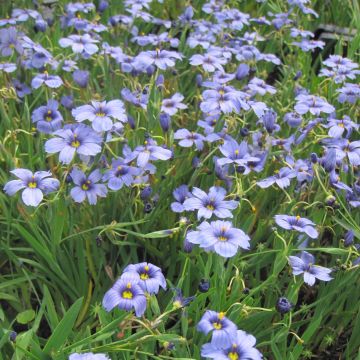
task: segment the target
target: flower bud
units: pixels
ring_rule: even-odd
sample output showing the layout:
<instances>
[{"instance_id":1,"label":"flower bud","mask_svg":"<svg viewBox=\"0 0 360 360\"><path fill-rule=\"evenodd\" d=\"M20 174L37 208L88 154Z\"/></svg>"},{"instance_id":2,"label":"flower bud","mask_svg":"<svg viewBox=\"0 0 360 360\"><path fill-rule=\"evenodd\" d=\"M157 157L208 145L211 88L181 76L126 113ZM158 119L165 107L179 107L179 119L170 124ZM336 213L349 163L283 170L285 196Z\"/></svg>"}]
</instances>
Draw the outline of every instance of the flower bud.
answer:
<instances>
[{"instance_id":1,"label":"flower bud","mask_svg":"<svg viewBox=\"0 0 360 360\"><path fill-rule=\"evenodd\" d=\"M286 297L280 297L277 302L276 304L276 308L277 310L280 314L284 314L290 312L293 306L290 302Z\"/></svg>"}]
</instances>

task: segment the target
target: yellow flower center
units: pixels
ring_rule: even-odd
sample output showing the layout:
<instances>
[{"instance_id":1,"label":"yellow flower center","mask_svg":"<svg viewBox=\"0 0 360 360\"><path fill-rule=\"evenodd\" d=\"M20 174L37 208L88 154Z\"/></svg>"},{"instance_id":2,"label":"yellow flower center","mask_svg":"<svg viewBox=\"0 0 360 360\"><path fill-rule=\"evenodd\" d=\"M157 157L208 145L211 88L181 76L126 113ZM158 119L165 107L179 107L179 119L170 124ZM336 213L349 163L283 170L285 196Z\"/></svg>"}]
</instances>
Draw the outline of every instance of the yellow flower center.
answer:
<instances>
[{"instance_id":1,"label":"yellow flower center","mask_svg":"<svg viewBox=\"0 0 360 360\"><path fill-rule=\"evenodd\" d=\"M28 184L29 189L30 188L36 188L37 187L37 183L34 181L30 182Z\"/></svg>"},{"instance_id":2,"label":"yellow flower center","mask_svg":"<svg viewBox=\"0 0 360 360\"><path fill-rule=\"evenodd\" d=\"M142 273L141 272L140 277L142 280L146 280L149 279L149 275L146 273Z\"/></svg>"},{"instance_id":3,"label":"yellow flower center","mask_svg":"<svg viewBox=\"0 0 360 360\"><path fill-rule=\"evenodd\" d=\"M235 155L239 155L239 150L237 148L235 151Z\"/></svg>"},{"instance_id":4,"label":"yellow flower center","mask_svg":"<svg viewBox=\"0 0 360 360\"><path fill-rule=\"evenodd\" d=\"M343 128L344 128L344 124L342 123L340 123L339 126Z\"/></svg>"},{"instance_id":5,"label":"yellow flower center","mask_svg":"<svg viewBox=\"0 0 360 360\"><path fill-rule=\"evenodd\" d=\"M173 307L176 309L178 309L182 307L182 305L180 301L178 300L177 300L173 302Z\"/></svg>"},{"instance_id":6,"label":"yellow flower center","mask_svg":"<svg viewBox=\"0 0 360 360\"><path fill-rule=\"evenodd\" d=\"M105 113L100 111L96 113L96 116L101 117L105 117Z\"/></svg>"},{"instance_id":7,"label":"yellow flower center","mask_svg":"<svg viewBox=\"0 0 360 360\"><path fill-rule=\"evenodd\" d=\"M77 148L80 146L80 142L77 140L75 140L71 142L71 146Z\"/></svg>"},{"instance_id":8,"label":"yellow flower center","mask_svg":"<svg viewBox=\"0 0 360 360\"><path fill-rule=\"evenodd\" d=\"M222 329L222 324L219 322L214 322L213 325L214 329L218 330Z\"/></svg>"},{"instance_id":9,"label":"yellow flower center","mask_svg":"<svg viewBox=\"0 0 360 360\"><path fill-rule=\"evenodd\" d=\"M219 236L218 239L220 241L227 241L227 238L224 236Z\"/></svg>"},{"instance_id":10,"label":"yellow flower center","mask_svg":"<svg viewBox=\"0 0 360 360\"><path fill-rule=\"evenodd\" d=\"M238 360L239 358L238 354L234 352L230 352L229 354L228 352L228 358L231 360Z\"/></svg>"},{"instance_id":11,"label":"yellow flower center","mask_svg":"<svg viewBox=\"0 0 360 360\"><path fill-rule=\"evenodd\" d=\"M296 217L297 222L298 221L302 218L298 215Z\"/></svg>"},{"instance_id":12,"label":"yellow flower center","mask_svg":"<svg viewBox=\"0 0 360 360\"><path fill-rule=\"evenodd\" d=\"M212 212L214 210L214 206L212 204L208 204L210 205L207 205L207 209L211 210Z\"/></svg>"},{"instance_id":13,"label":"yellow flower center","mask_svg":"<svg viewBox=\"0 0 360 360\"><path fill-rule=\"evenodd\" d=\"M82 185L82 189L86 191L87 190L89 189L89 184L92 183L88 180Z\"/></svg>"},{"instance_id":14,"label":"yellow flower center","mask_svg":"<svg viewBox=\"0 0 360 360\"><path fill-rule=\"evenodd\" d=\"M122 297L125 299L132 299L133 297L133 295L131 291L126 290L126 292L125 290L122 294Z\"/></svg>"}]
</instances>

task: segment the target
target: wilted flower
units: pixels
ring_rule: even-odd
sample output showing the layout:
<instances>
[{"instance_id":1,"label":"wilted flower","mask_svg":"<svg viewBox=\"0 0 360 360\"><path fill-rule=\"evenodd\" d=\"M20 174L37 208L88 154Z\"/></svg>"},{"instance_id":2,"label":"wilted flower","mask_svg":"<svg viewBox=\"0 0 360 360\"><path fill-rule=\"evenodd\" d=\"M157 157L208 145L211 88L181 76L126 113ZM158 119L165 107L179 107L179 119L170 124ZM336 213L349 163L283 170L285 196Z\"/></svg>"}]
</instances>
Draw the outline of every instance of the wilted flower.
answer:
<instances>
[{"instance_id":1,"label":"wilted flower","mask_svg":"<svg viewBox=\"0 0 360 360\"><path fill-rule=\"evenodd\" d=\"M97 197L106 197L107 193L107 189L105 185L101 184L98 184L102 177L100 170L96 169L87 177L83 172L76 168L71 171L70 175L73 181L76 186L72 188L70 194L74 201L78 203L82 202L87 198L90 205L95 205L97 202Z\"/></svg>"},{"instance_id":2,"label":"wilted flower","mask_svg":"<svg viewBox=\"0 0 360 360\"><path fill-rule=\"evenodd\" d=\"M154 265L149 263L144 262L137 264L131 264L126 267L123 271L124 275L120 278L126 277L128 273L137 273L140 279L138 283L144 292L151 294L157 294L159 290L159 286L166 290L166 281L164 276L162 273L160 268Z\"/></svg>"},{"instance_id":3,"label":"wilted flower","mask_svg":"<svg viewBox=\"0 0 360 360\"><path fill-rule=\"evenodd\" d=\"M304 282L311 286L314 285L316 278L323 281L329 281L333 279L329 275L332 270L321 266L314 265L315 259L313 255L303 250L300 257L296 256L289 256L289 261L293 271L293 275L298 275L303 274Z\"/></svg>"},{"instance_id":4,"label":"wilted flower","mask_svg":"<svg viewBox=\"0 0 360 360\"><path fill-rule=\"evenodd\" d=\"M143 290L139 284L140 278L137 273L124 273L122 277L115 282L111 289L106 292L102 302L102 304L106 311L110 311L117 306L119 308L126 311L130 311L133 308L137 317L142 316L146 309L146 297Z\"/></svg>"},{"instance_id":5,"label":"wilted flower","mask_svg":"<svg viewBox=\"0 0 360 360\"><path fill-rule=\"evenodd\" d=\"M25 205L37 207L43 199L43 193L47 194L54 191L58 189L60 184L58 180L50 177L52 175L50 171L38 171L33 174L30 170L24 169L17 169L9 171L21 180L12 180L5 184L4 191L7 195L12 196L20 190L25 189L22 193L22 199Z\"/></svg>"}]
</instances>

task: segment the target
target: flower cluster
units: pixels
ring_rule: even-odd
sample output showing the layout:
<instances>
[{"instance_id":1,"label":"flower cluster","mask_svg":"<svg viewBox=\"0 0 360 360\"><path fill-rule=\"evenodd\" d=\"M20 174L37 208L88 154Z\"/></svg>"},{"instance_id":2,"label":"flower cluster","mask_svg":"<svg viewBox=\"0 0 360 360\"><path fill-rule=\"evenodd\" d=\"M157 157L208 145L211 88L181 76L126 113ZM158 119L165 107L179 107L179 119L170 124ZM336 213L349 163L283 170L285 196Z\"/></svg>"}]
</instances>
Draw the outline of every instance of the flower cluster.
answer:
<instances>
[{"instance_id":1,"label":"flower cluster","mask_svg":"<svg viewBox=\"0 0 360 360\"><path fill-rule=\"evenodd\" d=\"M206 335L210 333L212 334L211 342L203 345L201 349L201 355L204 357L214 359L233 359L244 360L248 359L255 360L263 359L261 353L254 347L256 343L255 337L241 330L238 330L236 325L232 321L227 318L223 312L218 313L211 310L207 310L199 322L197 326L198 331L202 332Z\"/></svg>"},{"instance_id":2,"label":"flower cluster","mask_svg":"<svg viewBox=\"0 0 360 360\"><path fill-rule=\"evenodd\" d=\"M143 262L145 263L133 264L129 265L123 270L123 274L105 294L102 304L106 311L111 311L114 307L127 311L134 309L136 316L140 317L143 315L146 309L146 295L157 294L159 290L159 286L166 290L166 281L162 273L160 268L152 264Z\"/></svg>"}]
</instances>

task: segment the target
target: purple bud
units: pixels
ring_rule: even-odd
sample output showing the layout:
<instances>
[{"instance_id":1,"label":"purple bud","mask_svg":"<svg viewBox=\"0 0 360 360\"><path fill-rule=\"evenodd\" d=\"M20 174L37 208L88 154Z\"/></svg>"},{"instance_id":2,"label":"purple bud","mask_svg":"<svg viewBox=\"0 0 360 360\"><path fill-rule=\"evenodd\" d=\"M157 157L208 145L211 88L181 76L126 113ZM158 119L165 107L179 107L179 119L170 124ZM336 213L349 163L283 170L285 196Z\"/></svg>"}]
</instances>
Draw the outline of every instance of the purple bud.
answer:
<instances>
[{"instance_id":1,"label":"purple bud","mask_svg":"<svg viewBox=\"0 0 360 360\"><path fill-rule=\"evenodd\" d=\"M73 79L77 85L78 85L82 88L86 88L88 84L89 80L89 72L84 70L75 70L73 74Z\"/></svg>"},{"instance_id":2,"label":"purple bud","mask_svg":"<svg viewBox=\"0 0 360 360\"><path fill-rule=\"evenodd\" d=\"M192 160L192 167L194 168L198 168L200 164L200 160L196 155Z\"/></svg>"},{"instance_id":3,"label":"purple bud","mask_svg":"<svg viewBox=\"0 0 360 360\"><path fill-rule=\"evenodd\" d=\"M130 115L128 115L128 122L131 128L131 129L135 129L135 127L136 127L134 118Z\"/></svg>"},{"instance_id":4,"label":"purple bud","mask_svg":"<svg viewBox=\"0 0 360 360\"><path fill-rule=\"evenodd\" d=\"M164 87L164 83L165 79L163 74L160 74L157 78L155 82L157 88L162 88Z\"/></svg>"},{"instance_id":5,"label":"purple bud","mask_svg":"<svg viewBox=\"0 0 360 360\"><path fill-rule=\"evenodd\" d=\"M156 69L155 66L151 65L150 66L146 68L146 71L147 75L151 76L152 75L153 75Z\"/></svg>"},{"instance_id":6,"label":"purple bud","mask_svg":"<svg viewBox=\"0 0 360 360\"><path fill-rule=\"evenodd\" d=\"M191 252L194 246L194 244L190 243L187 239L185 235L185 239L183 244L183 248L184 252L188 253L192 253Z\"/></svg>"},{"instance_id":7,"label":"purple bud","mask_svg":"<svg viewBox=\"0 0 360 360\"><path fill-rule=\"evenodd\" d=\"M167 132L169 130L171 122L171 119L169 115L165 113L160 113L160 114L159 118L161 127L164 132Z\"/></svg>"},{"instance_id":8,"label":"purple bud","mask_svg":"<svg viewBox=\"0 0 360 360\"><path fill-rule=\"evenodd\" d=\"M241 80L248 76L250 72L250 68L248 64L244 63L238 66L236 73L235 78L240 81Z\"/></svg>"},{"instance_id":9,"label":"purple bud","mask_svg":"<svg viewBox=\"0 0 360 360\"><path fill-rule=\"evenodd\" d=\"M316 153L311 153L310 158L311 162L314 164L316 164L318 161L318 157Z\"/></svg>"},{"instance_id":10,"label":"purple bud","mask_svg":"<svg viewBox=\"0 0 360 360\"><path fill-rule=\"evenodd\" d=\"M72 95L63 95L61 99L61 105L63 105L66 109L70 110L73 109L74 106L73 97Z\"/></svg>"},{"instance_id":11,"label":"purple bud","mask_svg":"<svg viewBox=\"0 0 360 360\"><path fill-rule=\"evenodd\" d=\"M108 1L104 0L100 0L98 6L98 10L99 12L103 12L107 9L109 5Z\"/></svg>"},{"instance_id":12,"label":"purple bud","mask_svg":"<svg viewBox=\"0 0 360 360\"><path fill-rule=\"evenodd\" d=\"M244 137L248 136L249 132L249 130L245 127L246 128L241 128L240 131L240 135Z\"/></svg>"},{"instance_id":13,"label":"purple bud","mask_svg":"<svg viewBox=\"0 0 360 360\"><path fill-rule=\"evenodd\" d=\"M321 163L324 168L326 172L330 173L331 172L335 169L336 165L336 150L332 148L328 150L323 158Z\"/></svg>"},{"instance_id":14,"label":"purple bud","mask_svg":"<svg viewBox=\"0 0 360 360\"><path fill-rule=\"evenodd\" d=\"M290 302L286 297L280 297L277 302L276 304L276 308L279 313L282 314L288 313L291 310L293 306Z\"/></svg>"},{"instance_id":15,"label":"purple bud","mask_svg":"<svg viewBox=\"0 0 360 360\"><path fill-rule=\"evenodd\" d=\"M295 75L293 79L295 81L299 79L302 75L302 73L299 69Z\"/></svg>"},{"instance_id":16,"label":"purple bud","mask_svg":"<svg viewBox=\"0 0 360 360\"><path fill-rule=\"evenodd\" d=\"M37 19L35 23L35 31L40 32L45 32L47 28L47 22L45 20L41 19Z\"/></svg>"},{"instance_id":17,"label":"purple bud","mask_svg":"<svg viewBox=\"0 0 360 360\"><path fill-rule=\"evenodd\" d=\"M265 127L265 128L270 135L275 129L276 131L277 126L276 122L277 116L276 112L271 109L265 112L265 113L261 118Z\"/></svg>"},{"instance_id":18,"label":"purple bud","mask_svg":"<svg viewBox=\"0 0 360 360\"><path fill-rule=\"evenodd\" d=\"M149 203L145 203L144 208L144 213L150 213L152 211L152 207L151 203L147 202Z\"/></svg>"},{"instance_id":19,"label":"purple bud","mask_svg":"<svg viewBox=\"0 0 360 360\"><path fill-rule=\"evenodd\" d=\"M140 193L140 196L141 200L145 201L145 200L149 199L152 193L152 188L149 186L145 187Z\"/></svg>"},{"instance_id":20,"label":"purple bud","mask_svg":"<svg viewBox=\"0 0 360 360\"><path fill-rule=\"evenodd\" d=\"M344 244L347 248L348 247L352 245L354 240L354 232L351 230L350 230L346 232L344 236Z\"/></svg>"},{"instance_id":21,"label":"purple bud","mask_svg":"<svg viewBox=\"0 0 360 360\"><path fill-rule=\"evenodd\" d=\"M17 336L17 332L13 331L11 331L9 335L10 341L14 342L15 341Z\"/></svg>"},{"instance_id":22,"label":"purple bud","mask_svg":"<svg viewBox=\"0 0 360 360\"><path fill-rule=\"evenodd\" d=\"M210 283L209 280L203 279L201 279L199 284L198 287L199 291L203 293L204 293L208 291L210 287Z\"/></svg>"},{"instance_id":23,"label":"purple bud","mask_svg":"<svg viewBox=\"0 0 360 360\"><path fill-rule=\"evenodd\" d=\"M200 87L202 86L203 78L201 74L197 74L196 77L196 84L199 88Z\"/></svg>"}]
</instances>

